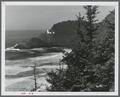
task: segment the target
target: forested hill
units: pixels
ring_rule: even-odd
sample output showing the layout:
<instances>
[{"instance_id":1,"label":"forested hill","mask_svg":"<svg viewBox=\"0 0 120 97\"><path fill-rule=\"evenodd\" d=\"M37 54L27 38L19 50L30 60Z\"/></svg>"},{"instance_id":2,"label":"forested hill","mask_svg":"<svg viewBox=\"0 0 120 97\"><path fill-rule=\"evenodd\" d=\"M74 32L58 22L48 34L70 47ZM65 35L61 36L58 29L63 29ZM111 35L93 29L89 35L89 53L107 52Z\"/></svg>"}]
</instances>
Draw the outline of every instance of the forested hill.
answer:
<instances>
[{"instance_id":1,"label":"forested hill","mask_svg":"<svg viewBox=\"0 0 120 97\"><path fill-rule=\"evenodd\" d=\"M99 27L98 30L96 32L99 34L97 36L96 39L97 41L102 41L107 36L107 33L106 32L109 32L111 30L108 28L108 25L109 23L114 24L115 23L115 12L114 11L110 12L110 14L105 17L105 19L97 25L99 25ZM108 23L108 22L110 22Z\"/></svg>"},{"instance_id":2,"label":"forested hill","mask_svg":"<svg viewBox=\"0 0 120 97\"><path fill-rule=\"evenodd\" d=\"M53 25L53 26L50 31L52 31L56 33L55 36L56 43L63 46L69 46L73 44L74 44L74 43L76 36L77 32L76 34L77 24L77 22L76 21L72 21L68 20L70 21L64 21Z\"/></svg>"},{"instance_id":3,"label":"forested hill","mask_svg":"<svg viewBox=\"0 0 120 97\"><path fill-rule=\"evenodd\" d=\"M66 45L64 46L69 45L75 44L74 43L74 42L76 38L77 23L76 21L64 21L53 25L52 29L51 27L51 31L57 32L56 33L55 38L57 43L61 45ZM96 36L96 41L100 41L101 40L106 36L106 32L110 30L108 29L106 21L108 21L112 23L114 23L114 16L115 12L113 11L111 12L110 13L110 14L106 16L104 20L103 21L96 24L98 26L98 30L95 32L97 33ZM84 30L83 26L81 29Z\"/></svg>"},{"instance_id":4,"label":"forested hill","mask_svg":"<svg viewBox=\"0 0 120 97\"><path fill-rule=\"evenodd\" d=\"M20 43L17 48L35 48L33 47L38 48L40 47L55 46L69 47L74 46L75 42L76 44L77 38L77 21L74 21L70 20L68 21L63 21L53 25L53 26L50 30L51 32L55 32L55 34L51 36L52 35L41 35L37 37L34 37L27 41L28 42ZM95 24L97 27L98 25L98 30L95 32L97 33L95 37L95 41L97 41L98 42L103 40L106 36L107 35L106 32L109 32L108 26L107 28L108 22L109 22L113 24L114 22L115 12L113 11L111 12L109 12L111 13L107 15L103 21ZM85 26L82 25L81 29L85 32ZM53 38L55 39L52 39ZM50 44L51 43L53 44Z\"/></svg>"}]
</instances>

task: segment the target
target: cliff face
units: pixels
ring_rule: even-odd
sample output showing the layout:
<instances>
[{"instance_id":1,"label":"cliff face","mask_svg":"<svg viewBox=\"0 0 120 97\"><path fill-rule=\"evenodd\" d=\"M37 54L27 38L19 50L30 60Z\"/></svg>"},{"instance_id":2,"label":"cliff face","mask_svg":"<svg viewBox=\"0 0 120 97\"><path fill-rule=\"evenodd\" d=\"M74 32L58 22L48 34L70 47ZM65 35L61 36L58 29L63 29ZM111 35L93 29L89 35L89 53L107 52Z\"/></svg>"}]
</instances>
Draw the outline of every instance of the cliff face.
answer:
<instances>
[{"instance_id":1,"label":"cliff face","mask_svg":"<svg viewBox=\"0 0 120 97\"><path fill-rule=\"evenodd\" d=\"M77 31L77 21L65 21L63 22L59 22L61 23L54 24L50 31L51 31L55 32L55 36L54 37L56 41L57 44L65 46L70 46L74 44L76 39ZM99 26L97 31L96 32L97 34L95 39L98 43L98 41L102 41L106 36L107 34L105 33L110 31L109 30L107 26L108 25L106 21L108 21L112 23L114 23L115 12L113 11L108 15L107 15L105 19L101 22L96 24L97 25ZM84 31L85 31L85 28L83 27L80 28Z\"/></svg>"},{"instance_id":2,"label":"cliff face","mask_svg":"<svg viewBox=\"0 0 120 97\"><path fill-rule=\"evenodd\" d=\"M54 37L57 44L63 46L68 46L73 44L76 36L77 22L75 21L65 21L58 23L53 25L53 27L49 30L56 33L55 34Z\"/></svg>"}]
</instances>

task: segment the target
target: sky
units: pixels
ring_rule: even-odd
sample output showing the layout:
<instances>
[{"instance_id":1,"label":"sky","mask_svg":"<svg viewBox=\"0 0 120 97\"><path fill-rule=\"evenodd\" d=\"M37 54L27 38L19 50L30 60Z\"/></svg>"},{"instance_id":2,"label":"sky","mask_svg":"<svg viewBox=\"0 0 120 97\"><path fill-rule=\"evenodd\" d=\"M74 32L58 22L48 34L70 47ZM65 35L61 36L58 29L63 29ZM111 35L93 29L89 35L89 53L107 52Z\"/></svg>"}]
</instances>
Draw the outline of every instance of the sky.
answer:
<instances>
[{"instance_id":1,"label":"sky","mask_svg":"<svg viewBox=\"0 0 120 97\"><path fill-rule=\"evenodd\" d=\"M75 20L76 18L76 16L80 11L81 15L85 15L85 11L86 12L83 7L84 6L8 6L6 7L5 16L5 24L6 30L10 31L12 30L16 31L21 30L34 30L49 29L56 23L68 20ZM114 10L114 7L110 6L99 6L98 11L100 12L97 16L97 17L99 20L99 22L103 20L109 13L110 11Z\"/></svg>"}]
</instances>

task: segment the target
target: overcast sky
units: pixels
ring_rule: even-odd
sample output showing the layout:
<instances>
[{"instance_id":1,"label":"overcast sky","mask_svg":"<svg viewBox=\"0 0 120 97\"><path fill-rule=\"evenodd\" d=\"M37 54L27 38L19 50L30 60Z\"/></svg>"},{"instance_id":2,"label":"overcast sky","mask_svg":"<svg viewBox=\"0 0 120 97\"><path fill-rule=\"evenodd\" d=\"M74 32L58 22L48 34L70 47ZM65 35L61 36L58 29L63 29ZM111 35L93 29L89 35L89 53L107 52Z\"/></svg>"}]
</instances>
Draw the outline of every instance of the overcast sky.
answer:
<instances>
[{"instance_id":1,"label":"overcast sky","mask_svg":"<svg viewBox=\"0 0 120 97\"><path fill-rule=\"evenodd\" d=\"M6 9L6 30L33 30L48 29L54 25L52 24L54 24L58 22L69 20L75 20L76 18L76 16L74 16L80 12L83 16L85 13L85 11L83 7L81 6L7 6ZM109 10L110 11L114 10L114 7L109 6L105 7L106 6L100 6L98 10L99 10L100 13L99 14L97 18L101 21L102 20L106 17L105 16L109 14Z\"/></svg>"}]
</instances>

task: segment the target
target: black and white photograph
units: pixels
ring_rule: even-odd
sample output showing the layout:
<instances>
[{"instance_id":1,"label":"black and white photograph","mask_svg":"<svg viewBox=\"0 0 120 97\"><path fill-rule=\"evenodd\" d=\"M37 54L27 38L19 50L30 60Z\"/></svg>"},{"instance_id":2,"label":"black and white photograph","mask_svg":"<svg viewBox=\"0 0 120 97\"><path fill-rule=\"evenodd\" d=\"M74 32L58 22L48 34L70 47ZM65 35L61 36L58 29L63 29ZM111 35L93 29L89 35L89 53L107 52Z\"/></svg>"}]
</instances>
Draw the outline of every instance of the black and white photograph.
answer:
<instances>
[{"instance_id":1,"label":"black and white photograph","mask_svg":"<svg viewBox=\"0 0 120 97\"><path fill-rule=\"evenodd\" d=\"M79 1L75 2L71 1L67 2L39 2L14 2L7 2L3 1L2 4L2 42L2 55L1 74L2 78L1 89L2 95L59 95L97 95L118 95L118 39L119 41L118 32L118 2L81 2Z\"/></svg>"}]
</instances>

